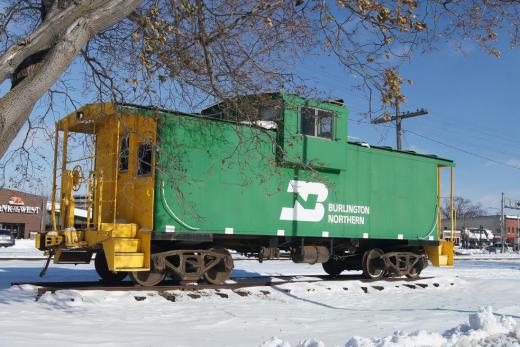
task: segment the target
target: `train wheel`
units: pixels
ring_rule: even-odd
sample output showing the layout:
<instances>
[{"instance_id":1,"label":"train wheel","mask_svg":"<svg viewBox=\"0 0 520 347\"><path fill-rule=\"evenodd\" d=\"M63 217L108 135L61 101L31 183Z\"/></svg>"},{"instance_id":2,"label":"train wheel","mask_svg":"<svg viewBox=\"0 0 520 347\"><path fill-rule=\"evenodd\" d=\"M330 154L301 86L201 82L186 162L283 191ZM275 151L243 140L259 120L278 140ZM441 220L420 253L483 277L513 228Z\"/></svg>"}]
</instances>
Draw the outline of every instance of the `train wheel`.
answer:
<instances>
[{"instance_id":1,"label":"train wheel","mask_svg":"<svg viewBox=\"0 0 520 347\"><path fill-rule=\"evenodd\" d=\"M130 276L133 282L137 284L145 287L149 287L157 285L164 280L166 276L166 271L164 270L164 266L162 270L157 269L154 259L151 259L150 264L150 271L140 271L130 272Z\"/></svg>"},{"instance_id":2,"label":"train wheel","mask_svg":"<svg viewBox=\"0 0 520 347\"><path fill-rule=\"evenodd\" d=\"M415 278L419 277L422 271L425 267L425 265L424 260L420 259L409 272L410 273L406 274L406 277L411 278Z\"/></svg>"},{"instance_id":3,"label":"train wheel","mask_svg":"<svg viewBox=\"0 0 520 347\"><path fill-rule=\"evenodd\" d=\"M340 260L329 258L330 259L326 262L321 264L324 270L328 275L333 276L337 276L342 273L341 272L345 270L344 264Z\"/></svg>"},{"instance_id":4,"label":"train wheel","mask_svg":"<svg viewBox=\"0 0 520 347\"><path fill-rule=\"evenodd\" d=\"M372 249L365 252L363 257L362 264L363 276L369 279L381 279L385 274L384 264L382 258L383 252L378 249Z\"/></svg>"},{"instance_id":5,"label":"train wheel","mask_svg":"<svg viewBox=\"0 0 520 347\"><path fill-rule=\"evenodd\" d=\"M217 264L204 273L204 276L207 281L213 284L221 284L225 282L229 278L234 267L234 265L232 257L228 250L223 248L213 248L209 250L224 256L222 260Z\"/></svg>"},{"instance_id":6,"label":"train wheel","mask_svg":"<svg viewBox=\"0 0 520 347\"><path fill-rule=\"evenodd\" d=\"M100 251L96 253L94 264L97 274L101 277L102 281L109 283L118 283L125 279L128 274L127 272L113 272L109 270L108 266L104 252Z\"/></svg>"}]
</instances>

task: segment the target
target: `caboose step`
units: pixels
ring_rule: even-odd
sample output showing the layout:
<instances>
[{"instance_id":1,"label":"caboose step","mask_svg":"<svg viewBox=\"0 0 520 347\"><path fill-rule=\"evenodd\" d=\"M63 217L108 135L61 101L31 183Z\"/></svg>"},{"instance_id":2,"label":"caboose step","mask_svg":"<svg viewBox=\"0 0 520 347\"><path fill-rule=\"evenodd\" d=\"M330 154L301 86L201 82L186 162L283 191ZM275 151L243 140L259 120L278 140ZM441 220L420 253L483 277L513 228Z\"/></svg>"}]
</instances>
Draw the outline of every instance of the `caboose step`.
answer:
<instances>
[{"instance_id":1,"label":"caboose step","mask_svg":"<svg viewBox=\"0 0 520 347\"><path fill-rule=\"evenodd\" d=\"M136 235L138 227L135 223L101 223L101 230L109 232L110 237L117 238L134 238Z\"/></svg>"},{"instance_id":2,"label":"caboose step","mask_svg":"<svg viewBox=\"0 0 520 347\"><path fill-rule=\"evenodd\" d=\"M106 239L102 243L107 262L109 271L145 271L150 269L150 245L151 231L144 229L137 231L137 224L131 223L107 223L102 225L103 230L112 236Z\"/></svg>"},{"instance_id":3,"label":"caboose step","mask_svg":"<svg viewBox=\"0 0 520 347\"><path fill-rule=\"evenodd\" d=\"M113 253L125 253L140 252L141 240L136 238L112 238L105 241L104 245L112 250Z\"/></svg>"},{"instance_id":4,"label":"caboose step","mask_svg":"<svg viewBox=\"0 0 520 347\"><path fill-rule=\"evenodd\" d=\"M144 253L139 252L125 253L118 252L114 254L114 271L122 271L125 269L132 268L132 271L136 271L136 269L140 269L144 268Z\"/></svg>"},{"instance_id":5,"label":"caboose step","mask_svg":"<svg viewBox=\"0 0 520 347\"><path fill-rule=\"evenodd\" d=\"M429 259L434 266L453 266L453 243L449 241L445 241L441 240L439 246L424 246Z\"/></svg>"},{"instance_id":6,"label":"caboose step","mask_svg":"<svg viewBox=\"0 0 520 347\"><path fill-rule=\"evenodd\" d=\"M91 260L92 256L92 251L88 250L74 250L58 249L54 255L54 264L89 264Z\"/></svg>"},{"instance_id":7,"label":"caboose step","mask_svg":"<svg viewBox=\"0 0 520 347\"><path fill-rule=\"evenodd\" d=\"M448 262L449 258L448 255L444 255L440 254L438 258L439 259L438 262L439 263L438 266L448 266Z\"/></svg>"}]
</instances>

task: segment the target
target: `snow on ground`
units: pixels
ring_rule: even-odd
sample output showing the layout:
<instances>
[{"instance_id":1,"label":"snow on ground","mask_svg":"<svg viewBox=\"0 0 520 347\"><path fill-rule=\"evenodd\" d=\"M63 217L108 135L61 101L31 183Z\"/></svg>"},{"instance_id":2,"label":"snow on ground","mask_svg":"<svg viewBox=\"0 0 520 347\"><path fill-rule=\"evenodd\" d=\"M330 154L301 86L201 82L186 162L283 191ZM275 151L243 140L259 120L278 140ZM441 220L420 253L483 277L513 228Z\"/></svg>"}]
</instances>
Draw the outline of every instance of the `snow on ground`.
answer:
<instances>
[{"instance_id":1,"label":"snow on ground","mask_svg":"<svg viewBox=\"0 0 520 347\"><path fill-rule=\"evenodd\" d=\"M494 258L501 259L520 259L520 252L516 251L510 250L512 249L506 250L503 254L499 248L496 248L495 251L491 251L484 248L482 249L464 249L455 247L455 259L463 260L470 259L490 259Z\"/></svg>"},{"instance_id":2,"label":"snow on ground","mask_svg":"<svg viewBox=\"0 0 520 347\"><path fill-rule=\"evenodd\" d=\"M443 333L433 333L420 330L408 333L397 331L392 335L382 338L367 338L356 336L345 343L344 347L404 347L429 346L520 346L520 327L513 318L501 316L497 317L492 311L492 307L487 307L479 310L478 312L470 314L468 323L463 323L458 326ZM272 338L264 343L259 347L291 347L290 343L276 338ZM299 341L296 347L323 347L326 345L321 341L312 338Z\"/></svg>"},{"instance_id":3,"label":"snow on ground","mask_svg":"<svg viewBox=\"0 0 520 347\"><path fill-rule=\"evenodd\" d=\"M35 248L35 241L28 239L17 239L14 246L8 247L0 247L0 258L39 258L43 257L43 252Z\"/></svg>"},{"instance_id":4,"label":"snow on ground","mask_svg":"<svg viewBox=\"0 0 520 347\"><path fill-rule=\"evenodd\" d=\"M326 346L453 346L520 346L518 323L520 316L520 306L517 302L520 295L520 260L468 260L457 263L453 269L428 267L423 273L423 277L435 277L417 281L412 289L404 281L368 283L350 281L286 284L270 288L260 287L236 290L206 291L190 293L172 291L164 293L136 291L132 292L78 291L71 290L45 294L35 302L36 288L29 285L10 287L11 282L39 281L38 274L44 261L0 260L0 346L19 346L38 341L38 346L91 346L285 346L317 347ZM294 264L289 261L267 261L262 264L247 260L236 260L234 276L298 274L310 276L323 273L319 265ZM51 265L45 281L98 280L92 265ZM492 305L492 309L480 309Z\"/></svg>"}]
</instances>

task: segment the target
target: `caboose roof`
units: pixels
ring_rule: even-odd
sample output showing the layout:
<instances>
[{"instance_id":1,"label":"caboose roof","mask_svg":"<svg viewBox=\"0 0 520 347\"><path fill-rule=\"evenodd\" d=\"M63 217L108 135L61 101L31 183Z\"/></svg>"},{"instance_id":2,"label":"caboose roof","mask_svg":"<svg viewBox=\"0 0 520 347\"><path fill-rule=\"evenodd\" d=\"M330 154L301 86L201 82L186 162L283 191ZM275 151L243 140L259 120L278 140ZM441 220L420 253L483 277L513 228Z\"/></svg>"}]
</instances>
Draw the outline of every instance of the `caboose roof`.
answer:
<instances>
[{"instance_id":1,"label":"caboose roof","mask_svg":"<svg viewBox=\"0 0 520 347\"><path fill-rule=\"evenodd\" d=\"M154 106L147 106L125 103L94 103L85 105L58 121L58 127L61 131L68 127L68 131L83 133L94 133L96 124L102 122L105 117L117 114L130 114L150 116L167 115L195 117L210 121L229 122L229 121L212 118L207 116L220 108L223 103L216 104L205 109L200 113L189 113L165 109ZM363 147L369 150L379 150L391 152L397 154L414 156L432 159L439 161L439 166L455 166L454 161L439 157L433 154L423 154L412 151L399 151L391 147L369 145L362 143L349 141L350 145ZM286 97L292 98L305 99L297 95L287 94L278 92L249 95L243 97L252 98L257 98L268 97L274 99L278 99ZM313 102L317 104L328 104L328 107L343 107L337 100L325 101L314 100Z\"/></svg>"},{"instance_id":2,"label":"caboose roof","mask_svg":"<svg viewBox=\"0 0 520 347\"><path fill-rule=\"evenodd\" d=\"M111 116L117 114L125 114L129 115L133 114L138 115L153 116L159 113L175 115L198 116L198 114L190 113L186 113L178 111L164 109L153 106L147 106L124 103L94 103L90 104L87 104L76 110L58 121L58 126L61 131L68 127L69 131L81 133L93 133L96 125L97 124L104 121L107 116Z\"/></svg>"},{"instance_id":3,"label":"caboose roof","mask_svg":"<svg viewBox=\"0 0 520 347\"><path fill-rule=\"evenodd\" d=\"M455 164L453 160L448 159L440 157L434 154L428 154L418 153L414 151L408 150L403 150L399 151L394 148L386 146L375 146L364 143L359 142L355 142L349 141L349 144L352 145L361 147L369 149L386 151L391 153L408 155L418 157L433 159L441 162L440 166L451 167L455 167Z\"/></svg>"}]
</instances>

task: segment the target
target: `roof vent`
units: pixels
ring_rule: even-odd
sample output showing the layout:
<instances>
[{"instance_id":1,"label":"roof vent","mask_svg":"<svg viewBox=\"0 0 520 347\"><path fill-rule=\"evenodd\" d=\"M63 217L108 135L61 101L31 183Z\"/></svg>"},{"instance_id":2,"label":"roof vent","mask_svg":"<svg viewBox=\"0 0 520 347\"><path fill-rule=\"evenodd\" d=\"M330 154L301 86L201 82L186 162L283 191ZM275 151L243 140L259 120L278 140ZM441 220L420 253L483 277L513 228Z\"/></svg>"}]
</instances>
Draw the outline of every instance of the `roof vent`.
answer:
<instances>
[{"instance_id":1,"label":"roof vent","mask_svg":"<svg viewBox=\"0 0 520 347\"><path fill-rule=\"evenodd\" d=\"M344 104L344 100L342 99L334 99L327 101L332 104L343 106Z\"/></svg>"},{"instance_id":2,"label":"roof vent","mask_svg":"<svg viewBox=\"0 0 520 347\"><path fill-rule=\"evenodd\" d=\"M84 117L84 113L82 111L78 111L77 113L76 111L76 119L81 122L82 120L83 122Z\"/></svg>"}]
</instances>

